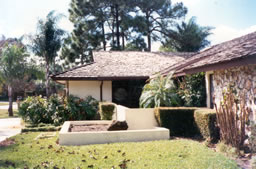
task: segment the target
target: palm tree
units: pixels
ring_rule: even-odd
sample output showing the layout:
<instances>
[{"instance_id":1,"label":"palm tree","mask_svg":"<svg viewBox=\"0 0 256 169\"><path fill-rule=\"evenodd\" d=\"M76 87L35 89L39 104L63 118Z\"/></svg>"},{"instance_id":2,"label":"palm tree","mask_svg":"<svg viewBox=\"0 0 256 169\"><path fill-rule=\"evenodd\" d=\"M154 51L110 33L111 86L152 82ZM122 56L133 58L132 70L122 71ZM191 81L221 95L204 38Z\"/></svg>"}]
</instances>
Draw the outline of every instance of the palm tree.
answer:
<instances>
[{"instance_id":1,"label":"palm tree","mask_svg":"<svg viewBox=\"0 0 256 169\"><path fill-rule=\"evenodd\" d=\"M15 43L17 44L7 44L2 50L0 56L1 54L0 63L0 75L1 81L3 81L8 87L9 106L8 110L9 114L9 116L13 116L13 107L12 109L13 101L13 96L15 85L20 79L24 77L27 72L28 68L27 63L27 59L25 59L29 56L27 52L25 47L19 43Z\"/></svg>"},{"instance_id":2,"label":"palm tree","mask_svg":"<svg viewBox=\"0 0 256 169\"><path fill-rule=\"evenodd\" d=\"M32 42L32 50L36 55L41 57L44 59L46 68L46 94L48 98L50 95L49 89L50 75L50 66L53 65L53 68L55 68L55 59L57 55L57 53L60 49L62 44L63 39L63 35L65 34L64 30L60 29L57 25L57 24L59 20L63 15L57 14L59 15L54 15L55 11L51 11L47 16L45 20L40 19L38 22L37 27L37 34L33 37ZM54 69L54 73L55 73L55 69Z\"/></svg>"},{"instance_id":3,"label":"palm tree","mask_svg":"<svg viewBox=\"0 0 256 169\"><path fill-rule=\"evenodd\" d=\"M211 33L212 27L204 27L200 26L196 23L196 19L197 18L193 17L187 22L189 23L183 22L179 25L176 25L176 29L170 32L170 36L168 37L167 38L165 42L161 42L163 43L163 48L167 50L169 50L167 48L173 49L179 52L196 52L210 45L210 41L206 39Z\"/></svg>"},{"instance_id":4,"label":"palm tree","mask_svg":"<svg viewBox=\"0 0 256 169\"><path fill-rule=\"evenodd\" d=\"M180 100L177 94L176 93L176 88L172 80L172 77L173 73L170 73L169 75L165 77L161 75L157 75L155 78L151 79L149 83L144 86L141 97L140 98L140 107L146 108L150 108L164 106L179 106L180 104Z\"/></svg>"}]
</instances>

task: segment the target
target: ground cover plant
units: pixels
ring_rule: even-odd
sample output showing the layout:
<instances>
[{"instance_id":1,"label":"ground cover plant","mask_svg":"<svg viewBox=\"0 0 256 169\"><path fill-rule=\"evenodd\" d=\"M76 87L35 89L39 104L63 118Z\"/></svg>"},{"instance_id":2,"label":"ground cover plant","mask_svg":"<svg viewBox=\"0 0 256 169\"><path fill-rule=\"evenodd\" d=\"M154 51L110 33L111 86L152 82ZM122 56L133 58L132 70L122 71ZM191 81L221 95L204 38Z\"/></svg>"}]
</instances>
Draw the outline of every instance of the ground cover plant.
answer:
<instances>
[{"instance_id":1,"label":"ground cover plant","mask_svg":"<svg viewBox=\"0 0 256 169\"><path fill-rule=\"evenodd\" d=\"M59 134L51 138L33 140L40 134L31 132L29 133L24 133L11 138L14 144L4 147L0 147L0 166L8 168L75 168L121 168L144 169L152 168L156 169L165 168L175 168L206 169L204 168L233 169L238 168L235 162L225 157L224 155L217 153L198 142L190 140L182 139L149 142L127 143L102 144L100 145L74 146L61 146L56 143Z\"/></svg>"}]
</instances>

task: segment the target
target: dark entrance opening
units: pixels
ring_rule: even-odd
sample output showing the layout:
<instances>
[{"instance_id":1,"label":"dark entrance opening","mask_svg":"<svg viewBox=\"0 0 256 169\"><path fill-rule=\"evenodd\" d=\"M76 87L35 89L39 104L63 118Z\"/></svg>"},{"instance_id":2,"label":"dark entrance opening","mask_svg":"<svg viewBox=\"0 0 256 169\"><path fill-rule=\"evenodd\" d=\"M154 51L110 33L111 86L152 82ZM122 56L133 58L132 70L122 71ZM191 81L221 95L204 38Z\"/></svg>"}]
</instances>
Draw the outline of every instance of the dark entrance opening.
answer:
<instances>
[{"instance_id":1,"label":"dark entrance opening","mask_svg":"<svg viewBox=\"0 0 256 169\"><path fill-rule=\"evenodd\" d=\"M112 101L117 104L125 106L131 108L138 108L139 106L139 100L143 87L145 84L146 80L120 80L116 81L112 81Z\"/></svg>"}]
</instances>

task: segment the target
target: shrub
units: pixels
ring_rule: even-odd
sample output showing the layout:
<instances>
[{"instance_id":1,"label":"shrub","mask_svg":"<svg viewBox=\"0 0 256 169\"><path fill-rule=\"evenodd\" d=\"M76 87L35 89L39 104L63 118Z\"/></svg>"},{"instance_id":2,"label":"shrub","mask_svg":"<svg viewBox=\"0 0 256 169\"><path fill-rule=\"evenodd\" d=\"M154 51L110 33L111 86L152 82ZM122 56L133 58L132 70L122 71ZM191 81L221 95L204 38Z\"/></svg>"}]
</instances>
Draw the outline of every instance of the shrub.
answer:
<instances>
[{"instance_id":1,"label":"shrub","mask_svg":"<svg viewBox=\"0 0 256 169\"><path fill-rule=\"evenodd\" d=\"M88 96L85 100L75 96L70 95L66 100L65 105L66 112L65 113L64 119L67 120L88 120L93 119L93 118L96 114L98 110L98 101L90 96Z\"/></svg>"},{"instance_id":2,"label":"shrub","mask_svg":"<svg viewBox=\"0 0 256 169\"><path fill-rule=\"evenodd\" d=\"M36 96L34 97L29 97L23 102L22 103L19 108L19 113L25 121L28 121L34 124L45 123L52 123L52 120L47 113L47 104L45 99L44 99L40 96Z\"/></svg>"},{"instance_id":3,"label":"shrub","mask_svg":"<svg viewBox=\"0 0 256 169\"><path fill-rule=\"evenodd\" d=\"M115 109L116 107L114 103L100 103L99 106L99 110L101 118L101 120L112 120L112 117L115 112Z\"/></svg>"},{"instance_id":4,"label":"shrub","mask_svg":"<svg viewBox=\"0 0 256 169\"><path fill-rule=\"evenodd\" d=\"M209 138L211 142L217 142L215 141L219 140L219 130L216 125L216 111L212 109L197 109L196 111L195 109L194 115L195 123L198 129L198 130L203 138L207 139Z\"/></svg>"},{"instance_id":5,"label":"shrub","mask_svg":"<svg viewBox=\"0 0 256 169\"><path fill-rule=\"evenodd\" d=\"M201 72L196 74L190 75L185 76L178 84L178 93L182 100L183 100L184 106L185 106L192 107L190 106L197 107L205 107L206 105L206 97L205 78L205 73Z\"/></svg>"},{"instance_id":6,"label":"shrub","mask_svg":"<svg viewBox=\"0 0 256 169\"><path fill-rule=\"evenodd\" d=\"M59 125L63 123L65 119L64 116L65 118L66 111L63 104L63 100L62 98L57 96L58 95L54 95L52 96L51 96L47 102L47 111L49 115L51 115L50 119L52 119L52 123L56 125Z\"/></svg>"},{"instance_id":7,"label":"shrub","mask_svg":"<svg viewBox=\"0 0 256 169\"><path fill-rule=\"evenodd\" d=\"M74 96L70 96L65 99L56 95L52 95L48 100L42 98L41 96L29 97L22 103L19 109L19 113L24 120L33 124L36 126L40 123L44 123L58 125L62 124L65 120L89 120L93 118L96 114L98 109L98 103L95 99L90 96L84 100Z\"/></svg>"},{"instance_id":8,"label":"shrub","mask_svg":"<svg viewBox=\"0 0 256 169\"><path fill-rule=\"evenodd\" d=\"M196 129L194 123L194 112L195 108L164 108L160 107L155 109L155 116L159 126L167 128L170 130L170 134L173 136L193 136L195 135L197 130Z\"/></svg>"},{"instance_id":9,"label":"shrub","mask_svg":"<svg viewBox=\"0 0 256 169\"><path fill-rule=\"evenodd\" d=\"M196 136L201 136L206 139L210 138L211 141L219 139L218 130L215 125L216 117L216 113L211 109L201 109L190 107L165 108L161 107L155 109L155 114L156 120L159 126L164 127L169 129L170 131L171 136L183 136L187 137Z\"/></svg>"}]
</instances>

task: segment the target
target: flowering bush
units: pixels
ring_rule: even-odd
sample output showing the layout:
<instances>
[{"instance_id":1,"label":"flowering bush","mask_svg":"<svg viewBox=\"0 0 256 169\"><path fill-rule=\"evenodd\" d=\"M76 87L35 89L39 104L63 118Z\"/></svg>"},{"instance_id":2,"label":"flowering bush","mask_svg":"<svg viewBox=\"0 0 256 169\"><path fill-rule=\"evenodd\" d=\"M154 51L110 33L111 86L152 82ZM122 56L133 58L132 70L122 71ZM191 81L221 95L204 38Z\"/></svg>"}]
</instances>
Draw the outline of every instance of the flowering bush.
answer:
<instances>
[{"instance_id":1,"label":"flowering bush","mask_svg":"<svg viewBox=\"0 0 256 169\"><path fill-rule=\"evenodd\" d=\"M21 105L19 109L19 113L24 120L33 124L48 123L58 125L62 123L67 120L88 120L92 119L96 114L98 110L98 103L95 99L90 96L85 99L83 99L73 96L72 95L64 99L64 98L53 95L47 100L40 96L28 97Z\"/></svg>"}]
</instances>

